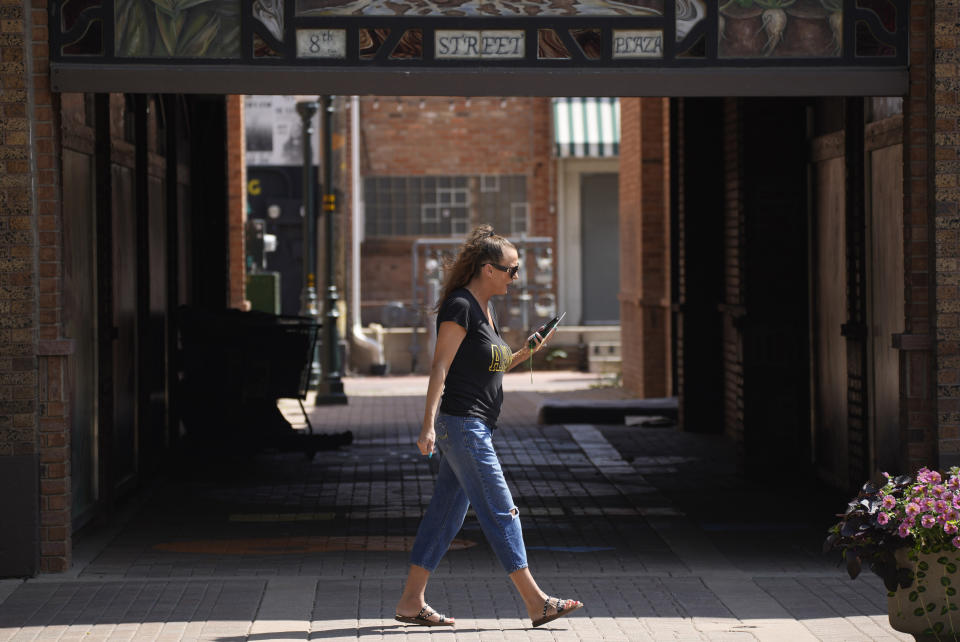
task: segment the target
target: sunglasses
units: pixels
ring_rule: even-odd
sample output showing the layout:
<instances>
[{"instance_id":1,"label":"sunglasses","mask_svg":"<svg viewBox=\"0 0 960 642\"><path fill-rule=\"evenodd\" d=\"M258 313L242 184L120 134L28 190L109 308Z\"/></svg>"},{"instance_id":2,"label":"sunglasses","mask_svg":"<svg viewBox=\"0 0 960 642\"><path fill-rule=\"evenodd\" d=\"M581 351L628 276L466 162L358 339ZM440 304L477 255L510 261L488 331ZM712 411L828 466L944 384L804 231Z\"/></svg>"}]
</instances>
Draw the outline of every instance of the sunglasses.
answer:
<instances>
[{"instance_id":1,"label":"sunglasses","mask_svg":"<svg viewBox=\"0 0 960 642\"><path fill-rule=\"evenodd\" d=\"M510 278L514 278L517 274L519 272L520 266L518 265L511 267L507 267L494 263L487 263L485 264L496 268L500 271L505 272L509 274Z\"/></svg>"}]
</instances>

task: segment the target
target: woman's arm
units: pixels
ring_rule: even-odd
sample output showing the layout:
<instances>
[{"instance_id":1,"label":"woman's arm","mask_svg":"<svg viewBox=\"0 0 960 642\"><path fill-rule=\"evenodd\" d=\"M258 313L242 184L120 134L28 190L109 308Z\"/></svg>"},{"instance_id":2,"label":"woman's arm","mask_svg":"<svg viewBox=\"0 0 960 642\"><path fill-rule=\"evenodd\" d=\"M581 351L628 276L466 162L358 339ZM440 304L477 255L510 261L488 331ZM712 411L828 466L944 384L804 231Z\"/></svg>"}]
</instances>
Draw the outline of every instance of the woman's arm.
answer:
<instances>
[{"instance_id":1,"label":"woman's arm","mask_svg":"<svg viewBox=\"0 0 960 642\"><path fill-rule=\"evenodd\" d=\"M554 327L546 337L541 340L539 334L535 333L529 337L521 349L513 353L511 362L508 368L508 371L525 361L546 344L552 337L556 330ZM536 341L536 347L531 350L529 346L531 341Z\"/></svg>"},{"instance_id":2,"label":"woman's arm","mask_svg":"<svg viewBox=\"0 0 960 642\"><path fill-rule=\"evenodd\" d=\"M429 377L424 416L420 435L417 441L421 454L426 455L433 452L435 441L434 422L439 405L445 380L451 364L460 346L466 335L466 330L457 323L450 321L444 321L440 325L432 364Z\"/></svg>"}]
</instances>

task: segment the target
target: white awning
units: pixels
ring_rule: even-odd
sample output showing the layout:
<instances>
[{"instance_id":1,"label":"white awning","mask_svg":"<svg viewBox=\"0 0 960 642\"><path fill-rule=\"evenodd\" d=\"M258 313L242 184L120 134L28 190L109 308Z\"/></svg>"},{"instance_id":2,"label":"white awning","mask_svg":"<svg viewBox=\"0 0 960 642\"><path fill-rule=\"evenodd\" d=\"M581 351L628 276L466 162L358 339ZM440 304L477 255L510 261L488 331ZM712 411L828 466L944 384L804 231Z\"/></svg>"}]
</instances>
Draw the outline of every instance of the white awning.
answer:
<instances>
[{"instance_id":1,"label":"white awning","mask_svg":"<svg viewBox=\"0 0 960 642\"><path fill-rule=\"evenodd\" d=\"M619 155L620 127L620 111L619 98L577 97L553 98L555 153L557 157L610 157Z\"/></svg>"}]
</instances>

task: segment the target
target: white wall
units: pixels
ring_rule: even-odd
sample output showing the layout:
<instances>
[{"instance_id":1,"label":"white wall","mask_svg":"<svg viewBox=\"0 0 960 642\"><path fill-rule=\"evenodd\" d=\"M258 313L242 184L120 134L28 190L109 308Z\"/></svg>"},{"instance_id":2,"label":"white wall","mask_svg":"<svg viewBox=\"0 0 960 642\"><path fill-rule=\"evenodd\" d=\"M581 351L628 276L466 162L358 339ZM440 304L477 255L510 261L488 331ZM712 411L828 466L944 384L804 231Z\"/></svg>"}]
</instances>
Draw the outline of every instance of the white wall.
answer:
<instances>
[{"instance_id":1,"label":"white wall","mask_svg":"<svg viewBox=\"0 0 960 642\"><path fill-rule=\"evenodd\" d=\"M608 172L619 173L619 158L577 158L575 159L558 159L558 192L557 196L558 212L558 311L566 311L568 315L564 323L575 325L582 325L582 294L581 195L581 174Z\"/></svg>"}]
</instances>

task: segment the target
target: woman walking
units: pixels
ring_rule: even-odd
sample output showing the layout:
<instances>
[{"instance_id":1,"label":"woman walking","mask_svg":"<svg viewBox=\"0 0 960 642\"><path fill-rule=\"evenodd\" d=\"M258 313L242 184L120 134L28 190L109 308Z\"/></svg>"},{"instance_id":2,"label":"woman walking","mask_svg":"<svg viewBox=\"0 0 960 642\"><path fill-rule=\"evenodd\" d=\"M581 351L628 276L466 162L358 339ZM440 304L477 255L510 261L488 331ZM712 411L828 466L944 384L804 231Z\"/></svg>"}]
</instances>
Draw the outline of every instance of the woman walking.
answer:
<instances>
[{"instance_id":1,"label":"woman walking","mask_svg":"<svg viewBox=\"0 0 960 642\"><path fill-rule=\"evenodd\" d=\"M448 272L438 306L436 347L429 378L424 418L417 445L422 455L432 456L435 444L443 455L433 497L418 529L406 585L396 608L397 621L427 626L452 626L456 621L436 612L425 602L425 589L429 578L462 525L469 506L473 506L485 535L524 602L534 626L539 626L582 607L582 602L549 597L539 588L529 570L517 507L513 502L492 443L492 434L502 405L502 374L529 358L547 342L553 333L543 337L535 333L518 352L513 352L503 340L490 300L492 296L505 294L519 271L517 249L505 238L495 234L489 225L480 225L470 234Z\"/></svg>"}]
</instances>

